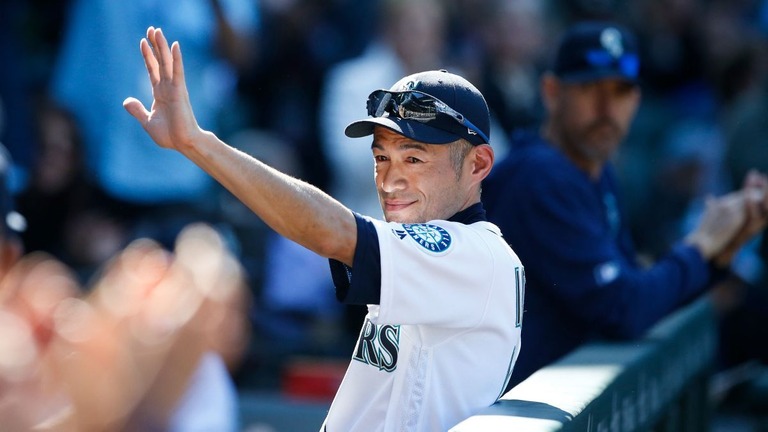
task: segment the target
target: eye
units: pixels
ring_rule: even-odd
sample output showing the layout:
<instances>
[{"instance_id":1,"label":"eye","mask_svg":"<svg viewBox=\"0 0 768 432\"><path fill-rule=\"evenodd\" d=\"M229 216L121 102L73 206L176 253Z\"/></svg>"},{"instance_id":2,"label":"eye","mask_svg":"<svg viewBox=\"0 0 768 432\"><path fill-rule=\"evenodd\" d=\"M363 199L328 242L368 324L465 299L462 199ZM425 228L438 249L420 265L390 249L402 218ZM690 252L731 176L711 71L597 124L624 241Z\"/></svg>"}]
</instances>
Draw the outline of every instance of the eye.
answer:
<instances>
[{"instance_id":1,"label":"eye","mask_svg":"<svg viewBox=\"0 0 768 432\"><path fill-rule=\"evenodd\" d=\"M418 163L422 163L423 161L415 157L410 156L412 157L407 157L406 160L408 163L412 163L414 164Z\"/></svg>"},{"instance_id":2,"label":"eye","mask_svg":"<svg viewBox=\"0 0 768 432\"><path fill-rule=\"evenodd\" d=\"M374 155L374 160L377 162L384 162L388 160L388 159L386 156L382 155Z\"/></svg>"},{"instance_id":3,"label":"eye","mask_svg":"<svg viewBox=\"0 0 768 432\"><path fill-rule=\"evenodd\" d=\"M615 93L621 96L625 96L630 95L634 92L635 88L636 88L634 84L627 82L621 82L616 85Z\"/></svg>"}]
</instances>

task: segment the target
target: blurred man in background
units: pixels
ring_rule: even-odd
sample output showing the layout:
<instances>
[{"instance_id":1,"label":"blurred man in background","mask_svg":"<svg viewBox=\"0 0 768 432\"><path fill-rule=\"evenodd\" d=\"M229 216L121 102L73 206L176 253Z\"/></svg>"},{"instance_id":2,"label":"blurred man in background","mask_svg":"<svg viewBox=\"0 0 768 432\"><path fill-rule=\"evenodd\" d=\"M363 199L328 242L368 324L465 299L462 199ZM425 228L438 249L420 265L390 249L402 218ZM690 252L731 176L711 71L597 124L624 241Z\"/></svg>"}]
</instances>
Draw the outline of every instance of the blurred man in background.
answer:
<instances>
[{"instance_id":1,"label":"blurred man in background","mask_svg":"<svg viewBox=\"0 0 768 432\"><path fill-rule=\"evenodd\" d=\"M496 167L483 186L490 219L497 223L526 266L527 291L522 350L509 389L536 371L593 338L637 338L664 316L722 280L735 252L765 226L768 219L768 178L754 171L745 177L743 189L710 201L695 229L648 269L640 264L621 211L622 203L611 159L627 133L640 103L639 62L635 38L625 27L605 22L584 22L570 28L561 41L551 70L541 79L541 92L547 115L539 134L519 134L508 157ZM734 300L727 285L721 285L720 300ZM732 307L720 302L720 308Z\"/></svg>"}]
</instances>

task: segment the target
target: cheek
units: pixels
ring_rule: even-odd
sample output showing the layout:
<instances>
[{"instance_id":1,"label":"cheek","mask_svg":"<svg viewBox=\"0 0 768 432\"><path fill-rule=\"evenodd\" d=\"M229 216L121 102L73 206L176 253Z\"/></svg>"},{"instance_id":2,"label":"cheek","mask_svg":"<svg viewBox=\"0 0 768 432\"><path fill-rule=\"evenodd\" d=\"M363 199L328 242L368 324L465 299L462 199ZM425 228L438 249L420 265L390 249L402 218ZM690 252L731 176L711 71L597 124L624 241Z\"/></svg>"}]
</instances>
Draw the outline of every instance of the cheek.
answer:
<instances>
[{"instance_id":1,"label":"cheek","mask_svg":"<svg viewBox=\"0 0 768 432\"><path fill-rule=\"evenodd\" d=\"M446 207L451 201L456 199L458 195L457 187L452 177L446 177L453 174L452 170L451 173L443 173L441 177L434 177L443 179L443 182L431 181L427 184L424 184L421 192L424 196L430 208L437 208Z\"/></svg>"},{"instance_id":2,"label":"cheek","mask_svg":"<svg viewBox=\"0 0 768 432\"><path fill-rule=\"evenodd\" d=\"M553 113L553 117L556 121L558 123L567 127L570 126L577 126L588 122L588 120L591 115L592 110L588 103L577 103L577 101L571 101L571 103L563 103L559 105L557 111Z\"/></svg>"},{"instance_id":3,"label":"cheek","mask_svg":"<svg viewBox=\"0 0 768 432\"><path fill-rule=\"evenodd\" d=\"M626 128L631 124L634 118L638 108L638 102L633 99L628 101L627 101L622 105L620 114L621 118L622 125Z\"/></svg>"}]
</instances>

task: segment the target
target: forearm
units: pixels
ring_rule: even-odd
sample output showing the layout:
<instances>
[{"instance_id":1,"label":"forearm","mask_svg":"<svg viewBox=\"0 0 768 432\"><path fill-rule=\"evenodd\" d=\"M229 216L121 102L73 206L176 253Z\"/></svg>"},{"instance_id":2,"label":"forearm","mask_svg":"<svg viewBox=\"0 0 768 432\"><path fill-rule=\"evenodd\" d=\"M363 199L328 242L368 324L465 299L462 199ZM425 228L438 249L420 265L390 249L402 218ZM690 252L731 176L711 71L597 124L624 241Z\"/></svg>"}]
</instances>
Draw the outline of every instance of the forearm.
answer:
<instances>
[{"instance_id":1,"label":"forearm","mask_svg":"<svg viewBox=\"0 0 768 432\"><path fill-rule=\"evenodd\" d=\"M276 232L325 257L332 258L351 266L356 242L356 227L353 213L337 201L316 187L287 175L228 145L209 132L202 131L189 145L178 149L231 192Z\"/></svg>"},{"instance_id":2,"label":"forearm","mask_svg":"<svg viewBox=\"0 0 768 432\"><path fill-rule=\"evenodd\" d=\"M154 99L150 112L135 98L129 97L122 103L160 147L177 150L199 166L231 192L258 215L264 222L280 234L323 256L352 265L356 241L356 225L352 212L335 200L315 187L286 175L227 145L213 134L199 128L191 107L186 86L180 45L176 42L169 46L161 30L150 27L147 31L147 38L141 41L140 48L152 86Z\"/></svg>"},{"instance_id":3,"label":"forearm","mask_svg":"<svg viewBox=\"0 0 768 432\"><path fill-rule=\"evenodd\" d=\"M711 272L697 248L677 243L667 255L660 259L648 269L635 269L627 272L627 277L621 281L616 289L627 293L622 309L617 310L617 319L624 324L620 327L621 335L633 338L639 337L662 318L705 291L711 280Z\"/></svg>"},{"instance_id":4,"label":"forearm","mask_svg":"<svg viewBox=\"0 0 768 432\"><path fill-rule=\"evenodd\" d=\"M709 277L709 271L706 263L697 249L679 244L649 268L635 266L620 254L591 256L586 248L582 254L565 255L558 253L556 245L548 248L544 246L540 255L528 259L538 264L526 266L526 275L535 287L541 286L547 298L554 299L583 326L610 336L630 339L638 337L662 317L705 290ZM602 249L597 242L593 242L595 251ZM606 279L602 275L614 275L614 279Z\"/></svg>"}]
</instances>

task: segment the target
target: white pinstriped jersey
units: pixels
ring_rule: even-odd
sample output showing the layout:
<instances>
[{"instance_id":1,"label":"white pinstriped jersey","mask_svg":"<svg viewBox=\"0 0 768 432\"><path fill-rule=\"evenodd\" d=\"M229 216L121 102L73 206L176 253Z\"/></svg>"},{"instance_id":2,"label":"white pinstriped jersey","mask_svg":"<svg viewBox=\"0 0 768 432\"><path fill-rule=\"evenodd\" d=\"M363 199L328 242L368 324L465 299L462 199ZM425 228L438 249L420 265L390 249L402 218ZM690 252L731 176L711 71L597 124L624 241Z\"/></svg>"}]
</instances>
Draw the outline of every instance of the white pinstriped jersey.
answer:
<instances>
[{"instance_id":1,"label":"white pinstriped jersey","mask_svg":"<svg viewBox=\"0 0 768 432\"><path fill-rule=\"evenodd\" d=\"M524 275L522 263L501 236L496 225L483 221L467 224L442 220L421 224L400 224L365 218L375 227L380 255L381 292L379 305L368 305L368 312L349 367L332 404L324 426L328 432L373 431L444 431L467 417L492 404L501 396L519 351L524 289ZM356 260L355 271L351 271L351 283L368 276L358 268Z\"/></svg>"}]
</instances>

